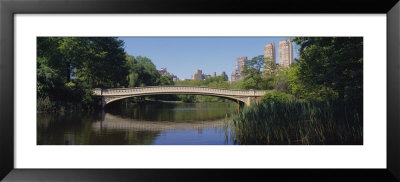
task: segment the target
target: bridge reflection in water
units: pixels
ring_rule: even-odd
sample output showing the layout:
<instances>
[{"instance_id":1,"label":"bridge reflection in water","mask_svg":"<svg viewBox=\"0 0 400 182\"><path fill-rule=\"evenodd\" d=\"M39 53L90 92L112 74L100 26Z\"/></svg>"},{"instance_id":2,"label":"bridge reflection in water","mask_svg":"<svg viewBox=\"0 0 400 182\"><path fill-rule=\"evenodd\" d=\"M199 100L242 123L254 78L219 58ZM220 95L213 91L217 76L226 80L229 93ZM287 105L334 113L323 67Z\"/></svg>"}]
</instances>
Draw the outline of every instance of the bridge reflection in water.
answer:
<instances>
[{"instance_id":1,"label":"bridge reflection in water","mask_svg":"<svg viewBox=\"0 0 400 182\"><path fill-rule=\"evenodd\" d=\"M234 144L230 137L230 131L229 126L225 125L225 118L229 120L231 113L235 112L234 103L167 103L151 102L144 104L131 103L127 101L114 102L106 109L90 112L38 113L37 142L38 145L219 145Z\"/></svg>"},{"instance_id":2,"label":"bridge reflection in water","mask_svg":"<svg viewBox=\"0 0 400 182\"><path fill-rule=\"evenodd\" d=\"M109 130L123 130L146 131L154 131L177 130L201 130L207 128L222 128L225 124L225 119L207 121L151 121L139 120L124 118L108 113L105 113L101 121L99 121L92 123L92 129L96 131Z\"/></svg>"}]
</instances>

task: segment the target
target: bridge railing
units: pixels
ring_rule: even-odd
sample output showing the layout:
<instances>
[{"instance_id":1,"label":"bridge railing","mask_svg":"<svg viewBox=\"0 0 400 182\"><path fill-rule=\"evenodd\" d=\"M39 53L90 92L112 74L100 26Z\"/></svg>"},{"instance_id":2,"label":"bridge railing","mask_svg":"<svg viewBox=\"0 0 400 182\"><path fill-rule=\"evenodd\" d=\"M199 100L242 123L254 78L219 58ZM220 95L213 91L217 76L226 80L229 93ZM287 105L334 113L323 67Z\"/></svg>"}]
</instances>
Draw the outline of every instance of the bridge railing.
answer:
<instances>
[{"instance_id":1,"label":"bridge railing","mask_svg":"<svg viewBox=\"0 0 400 182\"><path fill-rule=\"evenodd\" d=\"M100 89L98 88L93 90L93 95L130 95L137 94L160 93L198 93L219 94L227 95L246 96L262 96L267 92L264 90L248 90L226 89L219 88L203 87L181 86L150 86L148 87L142 87L126 88L104 89Z\"/></svg>"}]
</instances>

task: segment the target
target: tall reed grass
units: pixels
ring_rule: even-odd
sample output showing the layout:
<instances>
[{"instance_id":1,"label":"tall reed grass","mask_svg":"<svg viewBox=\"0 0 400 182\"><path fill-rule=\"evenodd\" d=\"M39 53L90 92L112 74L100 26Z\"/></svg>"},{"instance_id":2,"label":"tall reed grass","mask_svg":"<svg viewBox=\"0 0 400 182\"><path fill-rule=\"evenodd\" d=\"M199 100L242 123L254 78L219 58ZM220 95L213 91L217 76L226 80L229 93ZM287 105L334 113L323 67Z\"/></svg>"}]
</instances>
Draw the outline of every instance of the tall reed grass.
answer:
<instances>
[{"instance_id":1,"label":"tall reed grass","mask_svg":"<svg viewBox=\"0 0 400 182\"><path fill-rule=\"evenodd\" d=\"M236 144L245 144L249 145L268 144L278 145L297 144L303 145L326 144L340 145L345 144L363 144L363 125L362 110L360 111L359 106L346 106L342 103L301 101L297 100L289 100L285 101L266 101L243 108L238 114L232 116L231 131L231 135Z\"/></svg>"}]
</instances>

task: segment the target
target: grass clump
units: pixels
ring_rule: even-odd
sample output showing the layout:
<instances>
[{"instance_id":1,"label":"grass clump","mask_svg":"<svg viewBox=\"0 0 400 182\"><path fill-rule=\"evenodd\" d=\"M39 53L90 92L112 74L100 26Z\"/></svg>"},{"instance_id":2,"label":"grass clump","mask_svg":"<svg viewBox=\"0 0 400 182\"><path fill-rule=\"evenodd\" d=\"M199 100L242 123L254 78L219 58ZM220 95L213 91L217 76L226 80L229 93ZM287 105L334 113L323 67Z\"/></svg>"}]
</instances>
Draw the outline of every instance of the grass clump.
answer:
<instances>
[{"instance_id":1,"label":"grass clump","mask_svg":"<svg viewBox=\"0 0 400 182\"><path fill-rule=\"evenodd\" d=\"M268 99L261 102L242 109L238 114L232 116L232 135L235 143L251 145L266 144L280 145L297 144L307 145L322 144L338 145L347 144L363 144L362 119L362 112L357 111L357 107L349 107L342 103L328 102L304 101L292 99L288 100L274 99Z\"/></svg>"}]
</instances>

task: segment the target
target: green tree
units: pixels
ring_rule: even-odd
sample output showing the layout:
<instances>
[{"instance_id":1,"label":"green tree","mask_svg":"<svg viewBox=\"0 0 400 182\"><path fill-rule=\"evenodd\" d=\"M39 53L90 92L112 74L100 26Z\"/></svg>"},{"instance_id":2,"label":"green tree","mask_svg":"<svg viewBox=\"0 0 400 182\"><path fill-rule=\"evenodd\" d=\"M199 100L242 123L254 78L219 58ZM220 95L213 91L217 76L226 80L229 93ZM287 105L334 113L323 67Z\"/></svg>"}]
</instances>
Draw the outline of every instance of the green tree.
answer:
<instances>
[{"instance_id":1,"label":"green tree","mask_svg":"<svg viewBox=\"0 0 400 182\"><path fill-rule=\"evenodd\" d=\"M62 55L59 49L60 43L61 40L62 42L62 38L50 37L38 37L37 40L37 67L38 69L43 65L48 67L55 71L55 72L61 76L62 75L66 75L65 68L66 67L64 61L61 60L62 56Z\"/></svg>"},{"instance_id":2,"label":"green tree","mask_svg":"<svg viewBox=\"0 0 400 182\"><path fill-rule=\"evenodd\" d=\"M99 87L104 88L119 87L123 87L128 85L127 79L128 69L125 58L124 45L123 41L110 37L37 37L37 80L38 98L50 97L54 101L61 103L73 102L79 104L90 105L93 101L91 94L92 88Z\"/></svg>"},{"instance_id":3,"label":"green tree","mask_svg":"<svg viewBox=\"0 0 400 182\"><path fill-rule=\"evenodd\" d=\"M281 84L285 85L287 88L286 92L291 94L295 96L296 98L312 100L328 100L332 99L337 98L337 93L332 90L332 89L327 87L323 85L311 85L308 83L304 83L304 81L300 79L301 74L300 71L300 67L298 64L294 63L288 68L282 69L280 72L280 78L275 81L277 82L281 82Z\"/></svg>"},{"instance_id":4,"label":"green tree","mask_svg":"<svg viewBox=\"0 0 400 182\"><path fill-rule=\"evenodd\" d=\"M53 99L53 98L57 97L57 94L60 88L62 88L63 83L62 82L60 77L55 70L49 67L44 64L40 64L39 68L37 70L37 94L38 98L42 98L49 97Z\"/></svg>"},{"instance_id":5,"label":"green tree","mask_svg":"<svg viewBox=\"0 0 400 182\"><path fill-rule=\"evenodd\" d=\"M298 61L299 67L297 76L307 88L321 87L333 90L333 91L338 93L339 100L345 101L346 100L362 101L363 71L363 37L333 37L329 38L325 37L298 37L293 40L300 46L300 57Z\"/></svg>"},{"instance_id":6,"label":"green tree","mask_svg":"<svg viewBox=\"0 0 400 182\"><path fill-rule=\"evenodd\" d=\"M165 75L161 75L160 79L159 80L159 85L174 85L174 83L171 77Z\"/></svg>"},{"instance_id":7,"label":"green tree","mask_svg":"<svg viewBox=\"0 0 400 182\"><path fill-rule=\"evenodd\" d=\"M264 67L263 71L265 76L271 75L276 73L278 70L278 65L269 58L264 58Z\"/></svg>"},{"instance_id":8,"label":"green tree","mask_svg":"<svg viewBox=\"0 0 400 182\"><path fill-rule=\"evenodd\" d=\"M165 78L161 78L161 74L158 71L155 66L149 58L139 56L135 57L127 55L126 57L126 61L129 68L128 81L130 87L145 86L152 86L159 85L161 81L162 80L159 79L163 79L162 81L166 81ZM165 82L162 83L165 84Z\"/></svg>"},{"instance_id":9,"label":"green tree","mask_svg":"<svg viewBox=\"0 0 400 182\"><path fill-rule=\"evenodd\" d=\"M138 69L136 67L138 63L137 61L134 57L127 54L125 56L128 68L129 68L129 73L127 77L128 83L128 87L136 87L138 82L138 74L136 70Z\"/></svg>"},{"instance_id":10,"label":"green tree","mask_svg":"<svg viewBox=\"0 0 400 182\"><path fill-rule=\"evenodd\" d=\"M86 53L85 52L86 46L85 44L86 38L74 37L64 37L66 38L59 39L58 44L59 42L58 49L61 55L59 58L63 64L63 72L67 83L71 81L71 78L75 77L74 72L76 70L77 70L81 69L83 61L84 61Z\"/></svg>"},{"instance_id":11,"label":"green tree","mask_svg":"<svg viewBox=\"0 0 400 182\"><path fill-rule=\"evenodd\" d=\"M262 74L262 70L264 63L264 58L262 54L251 59L246 61L244 64L243 69L241 74L245 75L243 86L244 86L244 89L261 89L266 86L264 85L263 84Z\"/></svg>"},{"instance_id":12,"label":"green tree","mask_svg":"<svg viewBox=\"0 0 400 182\"><path fill-rule=\"evenodd\" d=\"M125 54L123 46L124 42L115 38L101 37L95 37L93 38L85 38L86 42L85 41L86 46L83 64L82 68L76 71L77 77L84 81L88 82L90 86L102 88L122 87L128 85L126 78L128 74L128 67L126 64Z\"/></svg>"},{"instance_id":13,"label":"green tree","mask_svg":"<svg viewBox=\"0 0 400 182\"><path fill-rule=\"evenodd\" d=\"M137 56L135 59L138 60L140 70L137 71L141 73L142 74L139 74L140 85L143 86L151 86L158 85L159 83L160 74L150 59L146 57Z\"/></svg>"}]
</instances>

